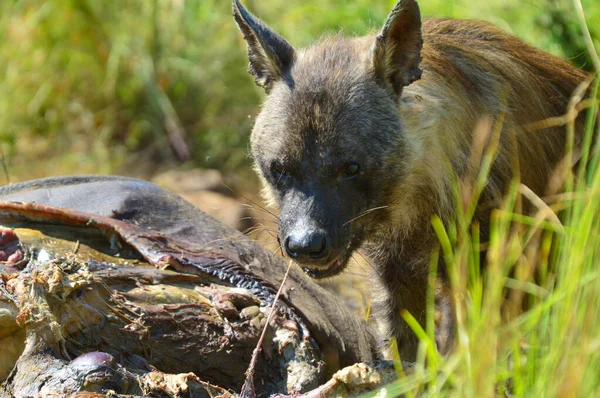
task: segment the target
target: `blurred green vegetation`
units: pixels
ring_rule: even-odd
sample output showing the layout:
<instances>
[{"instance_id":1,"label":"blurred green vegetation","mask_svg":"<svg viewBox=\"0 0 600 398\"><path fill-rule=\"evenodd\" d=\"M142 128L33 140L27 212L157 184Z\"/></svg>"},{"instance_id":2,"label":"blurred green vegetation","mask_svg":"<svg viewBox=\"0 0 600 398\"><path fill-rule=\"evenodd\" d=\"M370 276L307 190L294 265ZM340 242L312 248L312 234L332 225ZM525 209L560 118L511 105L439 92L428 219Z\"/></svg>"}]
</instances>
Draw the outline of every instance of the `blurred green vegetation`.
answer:
<instances>
[{"instance_id":1,"label":"blurred green vegetation","mask_svg":"<svg viewBox=\"0 0 600 398\"><path fill-rule=\"evenodd\" d=\"M117 173L147 177L159 169L177 166L212 167L236 173L248 170L248 136L262 96L246 72L245 45L231 17L229 0L1 0L0 6L0 136L5 164L13 181L34 177L71 173ZM438 16L489 20L533 45L568 59L578 66L592 70L571 0L493 0L482 2L462 0L421 0L423 16ZM329 0L267 1L245 0L245 5L296 46L305 46L322 34L339 30L358 35L377 30L394 4L393 0ZM583 6L596 46L600 49L600 1L582 0Z\"/></svg>"}]
</instances>

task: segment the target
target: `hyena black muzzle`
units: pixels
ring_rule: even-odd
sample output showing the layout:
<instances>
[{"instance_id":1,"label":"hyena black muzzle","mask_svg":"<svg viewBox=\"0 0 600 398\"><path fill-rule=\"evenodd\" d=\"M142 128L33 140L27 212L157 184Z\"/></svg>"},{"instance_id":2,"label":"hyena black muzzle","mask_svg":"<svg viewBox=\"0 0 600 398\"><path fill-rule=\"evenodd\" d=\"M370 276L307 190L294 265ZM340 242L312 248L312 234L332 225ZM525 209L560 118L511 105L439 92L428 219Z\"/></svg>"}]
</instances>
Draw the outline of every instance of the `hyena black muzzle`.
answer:
<instances>
[{"instance_id":1,"label":"hyena black muzzle","mask_svg":"<svg viewBox=\"0 0 600 398\"><path fill-rule=\"evenodd\" d=\"M360 183L360 164L351 161L344 168L338 179L319 176L315 169L313 173L302 174L303 178L294 177L290 171L279 184L278 193L280 206L279 227L279 240L286 254L302 265L307 273L313 277L320 278L335 275L343 270L353 252L362 242L365 231L364 225L358 220L352 221L365 205L365 197L360 190L367 190L369 183ZM333 181L313 181L319 179L325 179Z\"/></svg>"}]
</instances>

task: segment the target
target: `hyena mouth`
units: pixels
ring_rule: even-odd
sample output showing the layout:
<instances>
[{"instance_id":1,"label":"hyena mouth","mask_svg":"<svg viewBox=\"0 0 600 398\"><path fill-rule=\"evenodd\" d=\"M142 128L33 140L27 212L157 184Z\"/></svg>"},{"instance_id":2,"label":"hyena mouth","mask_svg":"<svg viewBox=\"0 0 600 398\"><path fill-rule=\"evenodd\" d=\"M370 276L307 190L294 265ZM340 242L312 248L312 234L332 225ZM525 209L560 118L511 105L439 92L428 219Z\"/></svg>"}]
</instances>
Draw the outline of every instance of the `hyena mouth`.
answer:
<instances>
[{"instance_id":1,"label":"hyena mouth","mask_svg":"<svg viewBox=\"0 0 600 398\"><path fill-rule=\"evenodd\" d=\"M338 257L325 268L317 268L303 267L304 272L312 278L315 279L321 279L335 276L341 273L346 267L348 263L349 259L349 255L341 255Z\"/></svg>"},{"instance_id":2,"label":"hyena mouth","mask_svg":"<svg viewBox=\"0 0 600 398\"><path fill-rule=\"evenodd\" d=\"M314 279L322 279L335 276L343 272L346 268L354 252L360 247L362 240L358 235L354 235L345 248L328 266L316 267L304 266L300 264L307 275Z\"/></svg>"}]
</instances>

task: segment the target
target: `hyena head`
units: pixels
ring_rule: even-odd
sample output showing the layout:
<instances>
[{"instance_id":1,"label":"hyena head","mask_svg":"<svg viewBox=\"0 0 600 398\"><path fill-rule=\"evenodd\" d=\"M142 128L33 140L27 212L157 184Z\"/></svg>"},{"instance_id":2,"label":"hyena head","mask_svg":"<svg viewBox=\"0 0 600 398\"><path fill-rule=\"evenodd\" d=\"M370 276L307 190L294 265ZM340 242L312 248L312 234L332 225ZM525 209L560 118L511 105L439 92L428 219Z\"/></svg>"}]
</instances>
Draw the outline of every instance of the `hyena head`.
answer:
<instances>
[{"instance_id":1,"label":"hyena head","mask_svg":"<svg viewBox=\"0 0 600 398\"><path fill-rule=\"evenodd\" d=\"M421 23L419 10L415 0L401 0L392 11L378 37L348 38L338 36L323 40L308 49L296 51L288 42L243 8L239 1L233 0L234 17L247 43L250 62L249 71L268 95L255 124L251 138L251 148L258 172L265 185L266 197L280 208L279 239L287 255L296 260L310 276L319 278L337 274L345 267L353 251L391 217L386 209L398 196L398 187L407 175L406 158L411 155L397 106L403 87L420 78Z\"/></svg>"}]
</instances>

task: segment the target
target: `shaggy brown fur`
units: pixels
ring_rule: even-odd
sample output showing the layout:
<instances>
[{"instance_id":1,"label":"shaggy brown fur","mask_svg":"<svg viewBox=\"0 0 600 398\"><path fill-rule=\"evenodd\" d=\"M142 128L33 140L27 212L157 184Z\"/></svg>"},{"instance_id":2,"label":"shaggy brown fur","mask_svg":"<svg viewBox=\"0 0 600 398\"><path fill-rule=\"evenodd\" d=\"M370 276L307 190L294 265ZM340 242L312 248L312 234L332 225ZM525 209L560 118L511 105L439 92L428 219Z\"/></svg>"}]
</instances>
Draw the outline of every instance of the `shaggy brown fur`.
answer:
<instances>
[{"instance_id":1,"label":"shaggy brown fur","mask_svg":"<svg viewBox=\"0 0 600 398\"><path fill-rule=\"evenodd\" d=\"M437 242L429 222L434 214L446 222L454 216L452 185L457 180L471 183L478 167L473 150L488 142L492 123L501 127L498 153L481 199L487 206L500 200L509 182L516 176L537 194L543 195L553 170L565 154L565 127L529 128L534 122L565 114L572 92L588 78L584 72L549 54L539 51L485 22L436 19L422 21L415 0L400 0L377 36L347 38L340 35L324 39L308 49L296 50L234 1L234 16L248 43L251 74L269 94L256 123L251 140L257 170L264 182L267 200L280 208L280 239L287 252L313 277L327 277L341 272L353 251L361 247L372 259L379 286L377 305L384 335L397 338L403 359L414 359L417 341L399 315L404 308L424 324L429 257ZM438 341L441 351L449 350L454 328L446 272L442 263L436 288L436 303L443 316L438 328ZM485 235L489 212L483 209L476 214Z\"/></svg>"}]
</instances>

